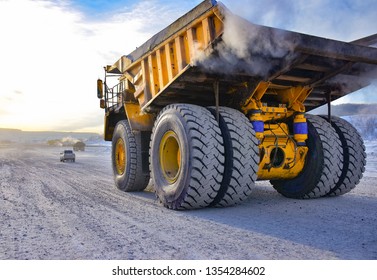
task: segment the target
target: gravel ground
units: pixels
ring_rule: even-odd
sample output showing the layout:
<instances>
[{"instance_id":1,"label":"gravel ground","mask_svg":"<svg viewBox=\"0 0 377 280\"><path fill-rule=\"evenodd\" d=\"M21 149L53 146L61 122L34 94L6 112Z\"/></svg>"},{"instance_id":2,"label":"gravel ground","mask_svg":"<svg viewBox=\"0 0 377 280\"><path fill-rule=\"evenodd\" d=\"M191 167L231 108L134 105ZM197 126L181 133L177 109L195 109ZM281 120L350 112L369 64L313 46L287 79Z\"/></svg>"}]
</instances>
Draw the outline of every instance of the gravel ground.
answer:
<instances>
[{"instance_id":1,"label":"gravel ground","mask_svg":"<svg viewBox=\"0 0 377 280\"><path fill-rule=\"evenodd\" d=\"M126 259L324 259L377 259L377 164L376 142L368 143L368 163L365 175L358 187L350 193L340 197L309 200L295 200L282 197L267 182L258 182L251 198L242 205L221 209L210 208L191 211L172 211L164 208L156 199L152 192L125 193L116 189L113 182L109 147L90 147L84 152L76 152L76 163L60 163L59 157L60 148L31 146L21 147L0 146L0 259L59 259L107 259L111 260Z\"/></svg>"}]
</instances>

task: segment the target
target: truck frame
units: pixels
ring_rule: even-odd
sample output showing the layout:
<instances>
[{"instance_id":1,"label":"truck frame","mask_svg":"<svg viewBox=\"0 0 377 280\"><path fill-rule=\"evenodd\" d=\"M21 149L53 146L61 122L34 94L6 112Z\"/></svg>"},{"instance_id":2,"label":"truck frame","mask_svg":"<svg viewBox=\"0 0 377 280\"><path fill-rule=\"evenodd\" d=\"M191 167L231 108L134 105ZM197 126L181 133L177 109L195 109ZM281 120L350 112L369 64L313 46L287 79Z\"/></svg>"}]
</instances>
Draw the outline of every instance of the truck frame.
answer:
<instances>
[{"instance_id":1,"label":"truck frame","mask_svg":"<svg viewBox=\"0 0 377 280\"><path fill-rule=\"evenodd\" d=\"M356 129L344 120L331 115L330 102L369 85L377 76L377 49L371 46L377 42L376 34L349 43L253 24L233 14L220 2L206 0L151 38L133 52L105 68L105 80L97 80L97 92L101 108L105 109L104 126L104 139L112 142L112 162L116 186L123 191L143 191L151 178L157 196L164 206L173 209L190 209L211 206L231 206L242 202L250 196L256 180L269 180L274 188L284 196L298 199L340 195L350 191L357 185L365 169L366 157L364 144ZM324 116L311 115L306 112L328 103L328 114ZM108 78L115 75L119 82L114 86L109 86Z\"/></svg>"}]
</instances>

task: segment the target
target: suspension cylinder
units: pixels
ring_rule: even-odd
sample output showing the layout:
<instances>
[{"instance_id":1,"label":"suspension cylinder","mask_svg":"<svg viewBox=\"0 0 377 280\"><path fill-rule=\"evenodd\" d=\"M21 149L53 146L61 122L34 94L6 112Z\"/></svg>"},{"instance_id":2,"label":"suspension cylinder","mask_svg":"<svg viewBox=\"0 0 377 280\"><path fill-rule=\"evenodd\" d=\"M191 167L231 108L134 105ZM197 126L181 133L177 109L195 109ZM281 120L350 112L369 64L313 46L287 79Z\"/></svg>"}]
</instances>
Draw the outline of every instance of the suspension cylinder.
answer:
<instances>
[{"instance_id":1,"label":"suspension cylinder","mask_svg":"<svg viewBox=\"0 0 377 280\"><path fill-rule=\"evenodd\" d=\"M306 120L306 119L303 113L299 113L294 117L293 124L293 128L294 138L297 143L298 146L305 146L306 144L305 142L308 138L308 126Z\"/></svg>"},{"instance_id":2,"label":"suspension cylinder","mask_svg":"<svg viewBox=\"0 0 377 280\"><path fill-rule=\"evenodd\" d=\"M250 116L251 123L255 132L257 139L261 141L263 139L264 135L264 123L261 110L253 110L251 113L251 118Z\"/></svg>"}]
</instances>

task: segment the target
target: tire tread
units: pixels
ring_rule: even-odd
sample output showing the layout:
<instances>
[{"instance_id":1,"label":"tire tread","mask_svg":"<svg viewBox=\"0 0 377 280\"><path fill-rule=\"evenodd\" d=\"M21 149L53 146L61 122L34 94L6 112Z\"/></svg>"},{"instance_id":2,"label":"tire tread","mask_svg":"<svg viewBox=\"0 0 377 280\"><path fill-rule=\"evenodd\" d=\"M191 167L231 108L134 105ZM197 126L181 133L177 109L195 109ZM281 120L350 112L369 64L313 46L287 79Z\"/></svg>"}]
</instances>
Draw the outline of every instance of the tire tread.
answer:
<instances>
[{"instance_id":1,"label":"tire tread","mask_svg":"<svg viewBox=\"0 0 377 280\"><path fill-rule=\"evenodd\" d=\"M230 139L224 139L225 150L226 162L223 180L219 191L211 206L220 207L227 207L241 203L249 197L251 193L255 183L257 175L259 159L259 153L258 142L251 124L244 114L234 109L225 107L219 107L220 120L220 127L223 137L227 137ZM215 117L216 109L211 106L210 110Z\"/></svg>"},{"instance_id":2,"label":"tire tread","mask_svg":"<svg viewBox=\"0 0 377 280\"><path fill-rule=\"evenodd\" d=\"M223 143L220 130L215 119L207 109L196 105L186 104L172 104L165 107L158 116L155 125L159 120L168 110L177 112L183 120L190 142L192 155L190 155L192 167L188 185L185 194L181 200L167 201L160 197L160 201L164 204L165 207L177 210L201 208L206 207L212 202L220 186L218 182L218 178L222 178L222 173L224 169L224 152ZM156 131L156 124L152 132L152 136ZM152 171L151 176L153 181L155 176ZM159 196L157 189L156 191L157 196ZM152 148L152 140L150 146ZM150 158L150 165L152 161Z\"/></svg>"},{"instance_id":3,"label":"tire tread","mask_svg":"<svg viewBox=\"0 0 377 280\"><path fill-rule=\"evenodd\" d=\"M341 144L344 163L342 167L341 173L335 186L326 196L338 196L349 192L356 187L362 177L365 170L366 160L365 146L362 138L356 129L349 123L345 120L335 116L331 116L331 124L338 134ZM322 119L328 120L328 116L321 115Z\"/></svg>"}]
</instances>

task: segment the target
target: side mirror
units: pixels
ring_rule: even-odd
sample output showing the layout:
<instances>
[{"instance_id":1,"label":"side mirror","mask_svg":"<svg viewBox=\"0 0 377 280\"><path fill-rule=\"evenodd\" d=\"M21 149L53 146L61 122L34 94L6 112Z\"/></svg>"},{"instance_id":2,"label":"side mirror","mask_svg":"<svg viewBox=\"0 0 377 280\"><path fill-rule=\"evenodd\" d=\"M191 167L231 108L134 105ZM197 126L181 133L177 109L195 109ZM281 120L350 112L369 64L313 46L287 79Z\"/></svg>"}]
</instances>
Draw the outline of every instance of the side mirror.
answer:
<instances>
[{"instance_id":1,"label":"side mirror","mask_svg":"<svg viewBox=\"0 0 377 280\"><path fill-rule=\"evenodd\" d=\"M101 99L100 102L100 107L101 109L105 109L105 100Z\"/></svg>"},{"instance_id":2,"label":"side mirror","mask_svg":"<svg viewBox=\"0 0 377 280\"><path fill-rule=\"evenodd\" d=\"M98 79L97 82L97 97L100 99L104 98L103 97L103 81L100 79Z\"/></svg>"}]
</instances>

